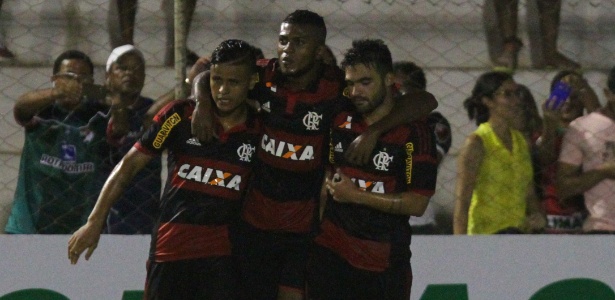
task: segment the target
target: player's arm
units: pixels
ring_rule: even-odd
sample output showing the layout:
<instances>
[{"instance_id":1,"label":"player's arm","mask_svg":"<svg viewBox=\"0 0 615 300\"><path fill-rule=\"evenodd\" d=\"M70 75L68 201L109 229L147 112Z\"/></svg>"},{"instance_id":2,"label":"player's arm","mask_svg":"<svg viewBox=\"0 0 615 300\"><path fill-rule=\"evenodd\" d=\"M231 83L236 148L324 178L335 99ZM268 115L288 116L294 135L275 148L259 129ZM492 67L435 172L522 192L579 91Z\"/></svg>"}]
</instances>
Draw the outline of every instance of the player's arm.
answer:
<instances>
[{"instance_id":1,"label":"player's arm","mask_svg":"<svg viewBox=\"0 0 615 300\"><path fill-rule=\"evenodd\" d=\"M193 84L193 94L196 104L192 116L191 127L192 135L196 137L203 142L207 142L217 137L213 120L214 120L214 106L209 82L210 80L210 72L206 71L198 75Z\"/></svg>"},{"instance_id":2,"label":"player's arm","mask_svg":"<svg viewBox=\"0 0 615 300\"><path fill-rule=\"evenodd\" d=\"M462 148L457 163L457 178L455 192L455 200L453 224L454 234L467 234L469 209L472 196L477 180L479 168L482 162L484 155L484 150L482 140L476 134L471 134L466 140L465 144Z\"/></svg>"},{"instance_id":3,"label":"player's arm","mask_svg":"<svg viewBox=\"0 0 615 300\"><path fill-rule=\"evenodd\" d=\"M421 216L424 212L429 201L429 197L412 192L406 192L391 194L382 194L363 191L356 186L349 177L339 172L334 175L334 179L326 179L326 186L329 192L335 201L343 203L352 203L366 206L386 213L404 215Z\"/></svg>"},{"instance_id":4,"label":"player's arm","mask_svg":"<svg viewBox=\"0 0 615 300\"><path fill-rule=\"evenodd\" d=\"M85 225L84 225L73 234L69 241L68 248L68 256L72 264L76 264L82 252L86 250L85 259L88 260L96 248L102 231L109 212L111 208L121 196L136 174L147 165L153 156L138 151L134 146L115 167L106 181L103 187L95 205Z\"/></svg>"},{"instance_id":5,"label":"player's arm","mask_svg":"<svg viewBox=\"0 0 615 300\"><path fill-rule=\"evenodd\" d=\"M168 104L175 100L177 100L175 96L175 87L164 94L157 98L154 104L149 108L144 117L144 126L148 127L152 120L155 115L163 108ZM209 69L211 59L207 56L208 57L200 57L190 69L187 74L187 78L185 80L182 84L182 88L190 95L192 84L197 75Z\"/></svg>"},{"instance_id":6,"label":"player's arm","mask_svg":"<svg viewBox=\"0 0 615 300\"><path fill-rule=\"evenodd\" d=\"M363 165L367 163L379 137L384 133L400 125L409 123L425 117L438 106L438 102L432 94L422 90L416 89L411 89L408 93L395 98L395 106L387 116L369 126L367 130L354 140L346 150L345 156L348 161L355 164Z\"/></svg>"}]
</instances>

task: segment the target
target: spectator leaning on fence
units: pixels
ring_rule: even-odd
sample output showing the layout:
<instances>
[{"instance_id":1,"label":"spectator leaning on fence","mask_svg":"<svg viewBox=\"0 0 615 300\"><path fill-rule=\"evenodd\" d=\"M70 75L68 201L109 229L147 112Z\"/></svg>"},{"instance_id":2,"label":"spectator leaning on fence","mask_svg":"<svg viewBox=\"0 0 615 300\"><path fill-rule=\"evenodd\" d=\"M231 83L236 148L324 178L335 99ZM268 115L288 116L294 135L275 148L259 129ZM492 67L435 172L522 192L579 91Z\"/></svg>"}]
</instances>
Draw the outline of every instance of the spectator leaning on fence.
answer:
<instances>
[{"instance_id":1,"label":"spectator leaning on fence","mask_svg":"<svg viewBox=\"0 0 615 300\"><path fill-rule=\"evenodd\" d=\"M141 52L132 45L125 45L116 48L111 52L106 65L106 86L108 91L107 100L111 106L112 115L107 132L107 140L113 147L109 167L113 168L131 148L144 132L143 123L152 123L145 119L148 111L154 103L152 99L144 97L141 94L145 79L145 61ZM120 199L116 202L109 215L106 233L119 234L150 234L155 220L158 214L158 208L161 191L160 167L161 163L160 159L153 159L135 177Z\"/></svg>"},{"instance_id":2,"label":"spectator leaning on fence","mask_svg":"<svg viewBox=\"0 0 615 300\"><path fill-rule=\"evenodd\" d=\"M585 205L588 211L588 216L583 225L583 231L590 233L615 233L615 81L615 67L610 70L608 75L607 86L604 90L604 94L607 100L605 106L584 116L578 118L571 122L564 136L558 164L557 179L557 187L558 195L564 203L574 195L583 194L585 199Z\"/></svg>"},{"instance_id":3,"label":"spectator leaning on fence","mask_svg":"<svg viewBox=\"0 0 615 300\"><path fill-rule=\"evenodd\" d=\"M499 72L491 72L480 75L469 98L465 100L464 105L468 112L470 119L475 119L479 128L467 138L458 159L458 175L455 193L454 234L486 234L510 232L526 232L542 228L545 222L538 203L533 184L533 176L529 148L525 138L519 131L513 128L515 119L521 115L521 104L518 94L518 87L510 74Z\"/></svg>"},{"instance_id":4,"label":"spectator leaning on fence","mask_svg":"<svg viewBox=\"0 0 615 300\"><path fill-rule=\"evenodd\" d=\"M96 178L101 176L101 167L102 159L108 151L104 138L107 119L96 113L108 111L108 106L104 103L104 99L94 99L88 96L93 86L93 66L89 57L80 51L70 50L59 55L54 63L52 81L53 87L28 92L19 97L14 106L15 120L25 128L25 141L21 158L17 187L11 213L5 229L6 233L21 234L44 233L49 234L65 234L73 232L85 221L100 187Z\"/></svg>"}]
</instances>

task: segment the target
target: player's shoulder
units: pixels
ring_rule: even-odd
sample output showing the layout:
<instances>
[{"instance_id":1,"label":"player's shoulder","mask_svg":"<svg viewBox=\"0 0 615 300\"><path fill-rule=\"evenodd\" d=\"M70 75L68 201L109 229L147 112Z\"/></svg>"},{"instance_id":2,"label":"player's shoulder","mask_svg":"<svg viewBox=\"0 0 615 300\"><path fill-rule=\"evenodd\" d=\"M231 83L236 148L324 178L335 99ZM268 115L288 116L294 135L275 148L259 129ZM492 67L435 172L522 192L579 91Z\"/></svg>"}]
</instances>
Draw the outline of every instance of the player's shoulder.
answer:
<instances>
[{"instance_id":1,"label":"player's shoulder","mask_svg":"<svg viewBox=\"0 0 615 300\"><path fill-rule=\"evenodd\" d=\"M171 118L179 120L185 119L189 119L191 116L195 106L195 102L192 100L174 100L163 107L156 115L154 119L157 121L160 120L165 120Z\"/></svg>"}]
</instances>

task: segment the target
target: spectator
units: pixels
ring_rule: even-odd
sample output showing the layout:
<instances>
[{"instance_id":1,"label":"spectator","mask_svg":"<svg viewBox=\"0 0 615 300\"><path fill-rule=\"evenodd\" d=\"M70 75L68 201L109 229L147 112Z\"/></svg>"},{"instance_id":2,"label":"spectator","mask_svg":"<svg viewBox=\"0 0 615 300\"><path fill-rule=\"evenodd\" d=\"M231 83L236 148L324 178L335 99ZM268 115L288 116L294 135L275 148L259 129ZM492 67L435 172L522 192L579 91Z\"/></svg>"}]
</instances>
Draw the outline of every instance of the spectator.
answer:
<instances>
[{"instance_id":1,"label":"spectator","mask_svg":"<svg viewBox=\"0 0 615 300\"><path fill-rule=\"evenodd\" d=\"M329 159L336 171L334 178L327 178L326 187L329 193L324 210L320 231L316 237L308 266L308 299L406 299L410 298L411 274L409 248L411 231L408 221L410 215L419 216L423 213L435 189L437 173L436 152L431 130L425 121L419 121L393 128L380 138L371 157L374 163L360 166L347 162L343 151L348 148L349 144L371 124L387 116L394 106L394 77L392 59L387 46L380 40L359 40L353 42L352 47L347 51L341 64L345 72L348 94L356 109L340 113L335 116L331 128L331 144Z\"/></svg>"},{"instance_id":2,"label":"spectator","mask_svg":"<svg viewBox=\"0 0 615 300\"><path fill-rule=\"evenodd\" d=\"M191 135L190 118L195 101L179 100L165 107L157 116L153 124L122 160L107 181L87 223L73 235L69 242L68 253L71 263L76 264L82 252L86 251L85 258L89 259L98 243L105 219L112 205L131 182L131 178L151 160L167 149L169 153L169 171L166 190L162 200L160 222L153 234L147 272L145 299L237 299L239 290L236 260L232 257L234 228L240 216L241 198L247 186L258 138L259 123L246 104L248 91L257 81L255 57L252 47L243 41L231 40L224 42L213 51L212 58L211 80L207 81L204 76L199 75L195 80L194 95L197 101L204 101L205 85L210 85L217 112L218 133L222 138L209 144L202 144Z\"/></svg>"},{"instance_id":3,"label":"spectator","mask_svg":"<svg viewBox=\"0 0 615 300\"><path fill-rule=\"evenodd\" d=\"M539 206L533 185L531 159L528 145L523 135L514 128L514 119L521 115L521 104L518 87L510 74L499 72L489 72L480 76L472 90L472 94L464 103L470 119L475 119L479 128L467 138L458 159L458 176L455 193L454 234L489 234L505 232L526 232L543 228L545 221Z\"/></svg>"},{"instance_id":4,"label":"spectator","mask_svg":"<svg viewBox=\"0 0 615 300\"><path fill-rule=\"evenodd\" d=\"M557 190L560 201L565 204L572 199L574 195L583 194L585 199L585 206L588 212L588 216L583 225L583 231L589 233L615 233L615 201L613 201L615 193L615 145L615 68L611 68L608 77L607 86L604 90L606 105L598 110L576 119L570 123L562 141L562 147L559 158L557 177Z\"/></svg>"},{"instance_id":5,"label":"spectator","mask_svg":"<svg viewBox=\"0 0 615 300\"><path fill-rule=\"evenodd\" d=\"M144 97L141 94L145 79L145 63L142 53L132 45L126 45L115 48L111 53L106 63L106 85L109 93L107 98L111 105L113 114L107 134L107 138L110 144L114 146L110 166L112 167L128 152L144 131L143 124L147 112L154 103L152 99ZM147 234L151 233L154 221L158 214L158 210L161 188L160 170L161 166L160 160L153 160L140 172L136 174L130 185L126 190L120 200L116 202L110 212L106 232L114 234Z\"/></svg>"},{"instance_id":6,"label":"spectator","mask_svg":"<svg viewBox=\"0 0 615 300\"><path fill-rule=\"evenodd\" d=\"M138 0L114 0L110 2L110 12L117 11L119 22L119 26L120 34L119 38L112 32L111 28L117 21L111 18L111 13L109 18L111 48L114 48L128 44L134 45L134 36L135 22L138 6ZM174 33L174 1L170 0L161 0L161 9L165 15L166 29L166 36L164 66L173 66L175 62L174 57L174 48L175 42ZM192 19L196 6L196 0L187 0L184 15L186 27L186 35L188 35ZM199 58L197 54L190 50L187 50L186 59L188 65L193 65Z\"/></svg>"},{"instance_id":7,"label":"spectator","mask_svg":"<svg viewBox=\"0 0 615 300\"><path fill-rule=\"evenodd\" d=\"M257 151L258 159L251 188L248 192L243 211L241 258L244 289L247 299L295 299L303 297L305 282L305 265L313 236L311 231L318 212L318 205L324 174L323 170L329 143L329 129L335 112L351 104L343 97L344 85L342 74L338 67L324 64L322 58L326 37L326 28L323 17L310 11L297 10L287 16L281 24L278 40L278 58L260 61L260 80L253 90L252 96L260 102L264 128ZM427 115L438 104L430 93L414 89L395 102L396 107L391 114L370 126L346 151L347 159L358 164L367 164L378 136L396 126ZM202 142L212 138L211 110L207 108L208 101L200 101L195 108L192 120L193 132Z\"/></svg>"},{"instance_id":8,"label":"spectator","mask_svg":"<svg viewBox=\"0 0 615 300\"><path fill-rule=\"evenodd\" d=\"M393 68L396 80L396 86L400 93L404 94L408 89L413 88L424 90L426 89L426 77L423 69L412 62L404 61L393 63ZM439 166L444 157L448 152L452 144L451 127L449 122L441 113L433 111L429 114L427 121L431 129L434 133L436 143L438 164ZM433 202L430 201L423 215L410 217L410 224L414 234L437 234L439 231L436 220L436 212Z\"/></svg>"},{"instance_id":9,"label":"spectator","mask_svg":"<svg viewBox=\"0 0 615 300\"><path fill-rule=\"evenodd\" d=\"M537 0L536 3L538 8L539 20L539 28L542 46L542 63L535 62L534 66L539 68L550 67L565 69L579 69L580 65L567 57L557 50L557 42L559 26L560 22L561 0ZM496 67L504 67L510 69L516 69L517 65L519 51L523 44L517 35L518 17L518 0L493 0L492 2L495 7L495 13L497 21L497 27L501 36L502 45L490 45L490 47L501 49L501 52L494 57L493 62Z\"/></svg>"},{"instance_id":10,"label":"spectator","mask_svg":"<svg viewBox=\"0 0 615 300\"><path fill-rule=\"evenodd\" d=\"M68 234L79 228L87 216L100 188L96 180L102 173L102 159L108 151L104 142L106 119L96 112L106 112L109 108L102 99L94 99L85 96L93 81L93 65L89 57L80 51L68 50L59 55L54 62L52 81L54 87L41 89L25 93L16 101L13 112L17 123L25 127L25 139L14 201L5 232L15 234Z\"/></svg>"},{"instance_id":11,"label":"spectator","mask_svg":"<svg viewBox=\"0 0 615 300\"><path fill-rule=\"evenodd\" d=\"M0 58L9 59L11 59L15 57L15 55L7 48L5 39L4 34L4 32L0 31ZM1 14L1 9L3 2L3 0L0 0L0 12Z\"/></svg>"}]
</instances>

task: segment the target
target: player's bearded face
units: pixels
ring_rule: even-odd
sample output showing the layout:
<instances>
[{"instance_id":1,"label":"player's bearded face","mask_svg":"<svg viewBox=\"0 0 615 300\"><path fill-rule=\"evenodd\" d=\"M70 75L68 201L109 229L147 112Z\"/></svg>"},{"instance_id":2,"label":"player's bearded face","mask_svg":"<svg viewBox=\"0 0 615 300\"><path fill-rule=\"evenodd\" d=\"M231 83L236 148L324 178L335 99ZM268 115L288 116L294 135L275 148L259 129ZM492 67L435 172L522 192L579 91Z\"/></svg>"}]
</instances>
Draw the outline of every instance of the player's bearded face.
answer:
<instances>
[{"instance_id":1,"label":"player's bearded face","mask_svg":"<svg viewBox=\"0 0 615 300\"><path fill-rule=\"evenodd\" d=\"M362 64L354 66L348 67L345 69L346 77L348 96L356 108L359 113L366 114L373 112L377 108L384 102L386 95L387 87L383 79L374 68L370 68Z\"/></svg>"},{"instance_id":2,"label":"player's bearded face","mask_svg":"<svg viewBox=\"0 0 615 300\"><path fill-rule=\"evenodd\" d=\"M279 61L280 71L285 75L298 77L312 70L317 64L317 60L320 59L320 53L321 43L315 33L313 26L296 24L282 23L281 26L277 49Z\"/></svg>"}]
</instances>

